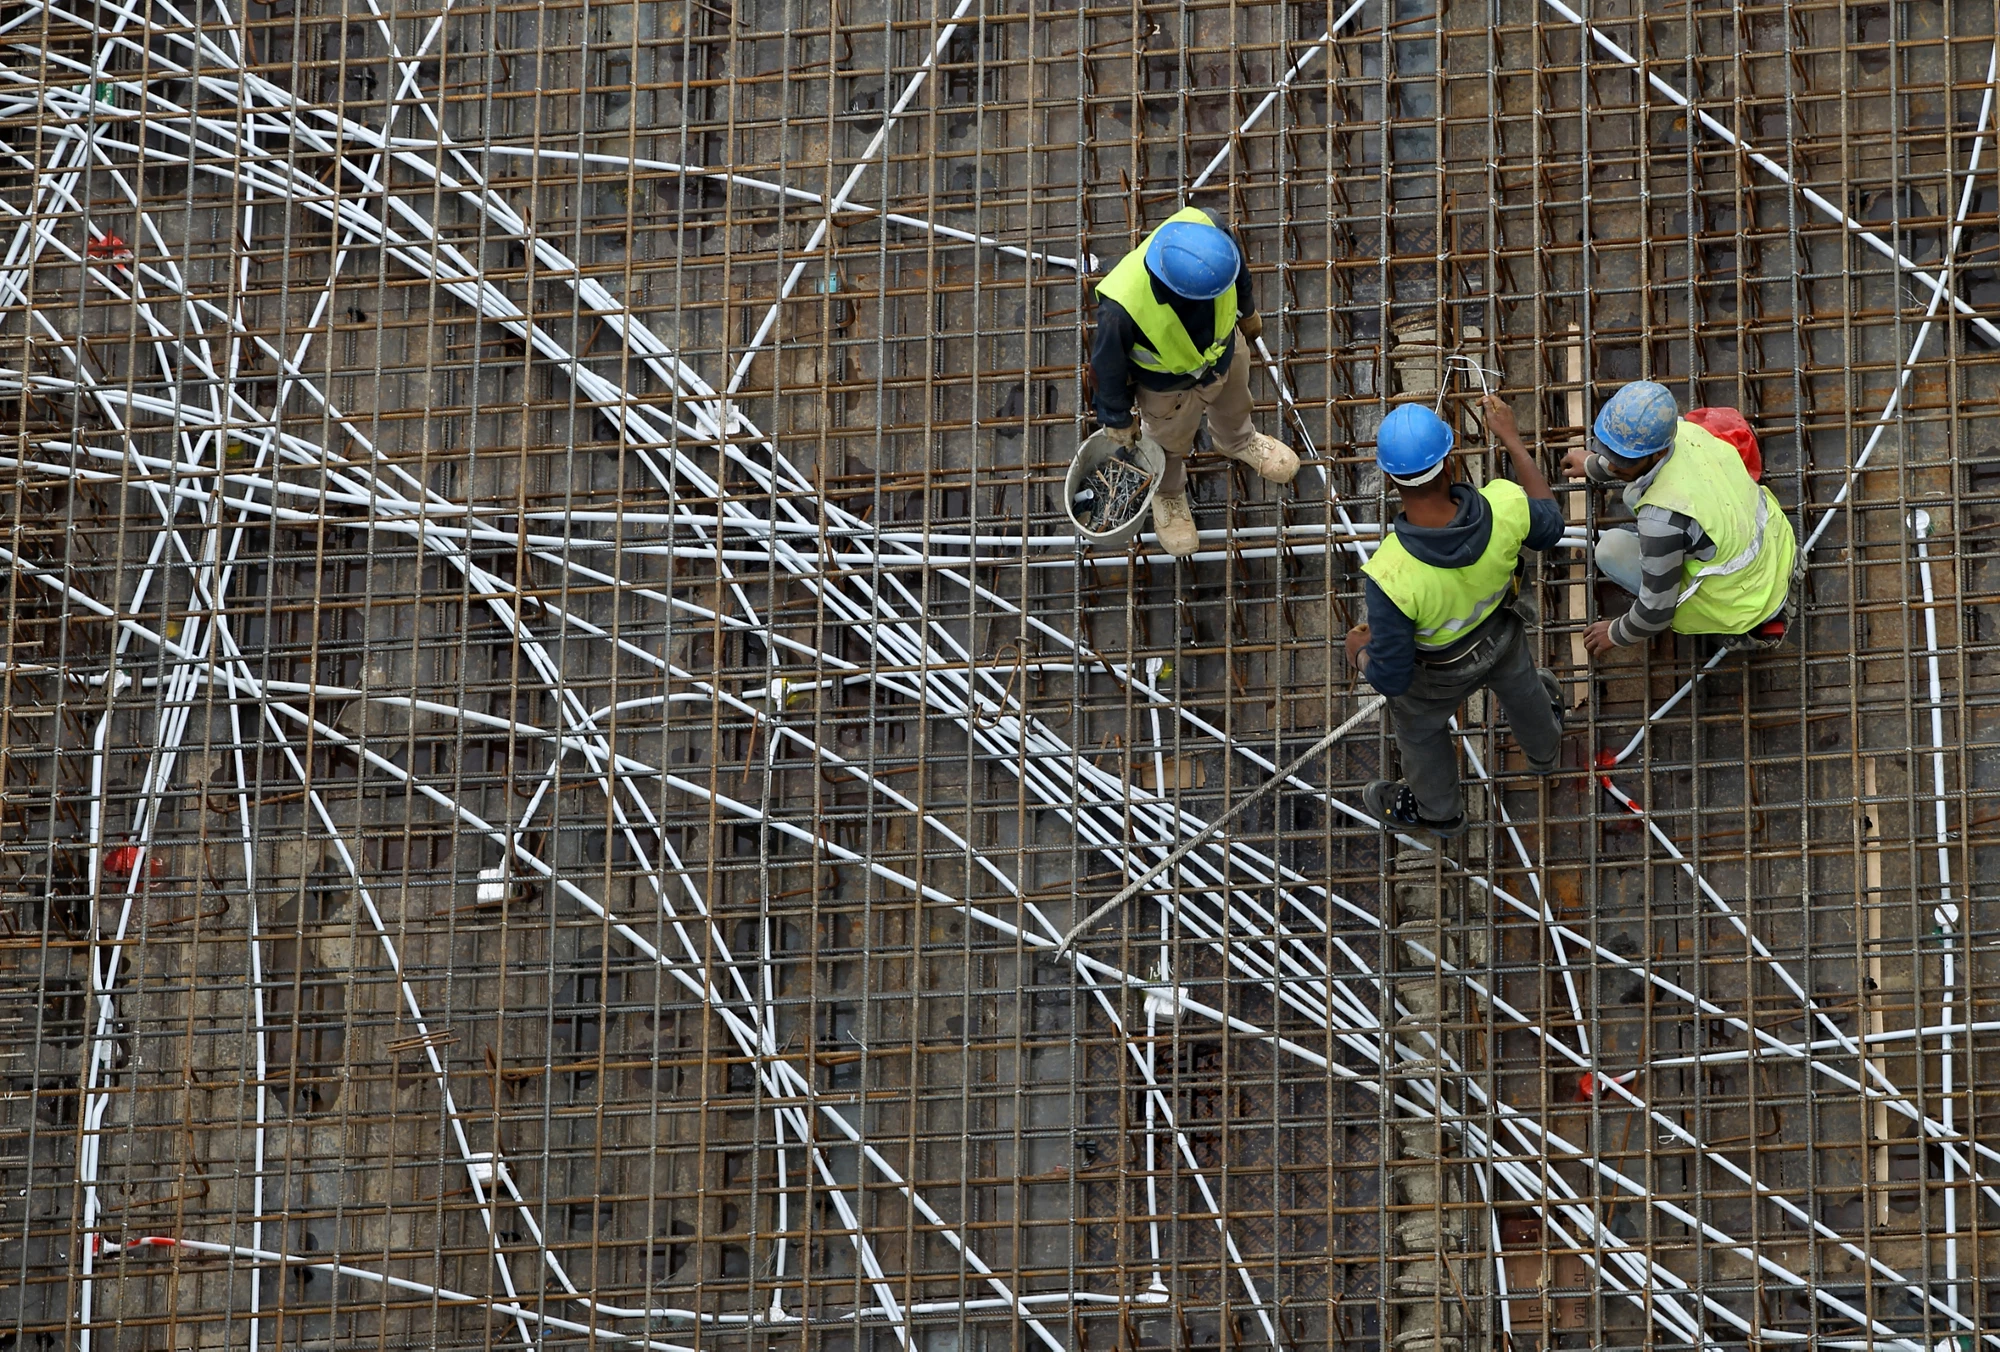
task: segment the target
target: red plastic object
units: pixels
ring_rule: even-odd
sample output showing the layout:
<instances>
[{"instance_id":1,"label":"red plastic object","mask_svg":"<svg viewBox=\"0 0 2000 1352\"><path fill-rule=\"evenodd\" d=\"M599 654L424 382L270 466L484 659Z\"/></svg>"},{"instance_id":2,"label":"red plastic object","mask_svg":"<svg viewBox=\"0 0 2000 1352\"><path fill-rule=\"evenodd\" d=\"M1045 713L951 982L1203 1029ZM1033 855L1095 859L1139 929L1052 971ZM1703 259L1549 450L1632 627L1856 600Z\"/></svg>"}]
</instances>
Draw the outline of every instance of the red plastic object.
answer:
<instances>
[{"instance_id":1,"label":"red plastic object","mask_svg":"<svg viewBox=\"0 0 2000 1352\"><path fill-rule=\"evenodd\" d=\"M1599 751L1594 758L1597 769L1603 772L1597 775L1598 782L1605 790L1610 791L1614 788L1608 772L1618 765L1616 754L1607 749ZM1628 805L1628 809L1636 813L1638 809Z\"/></svg>"},{"instance_id":2,"label":"red plastic object","mask_svg":"<svg viewBox=\"0 0 2000 1352\"><path fill-rule=\"evenodd\" d=\"M1585 1072L1580 1078L1577 1093L1577 1102L1587 1102L1598 1096L1599 1078L1595 1072ZM1636 1078L1637 1071L1633 1071L1621 1076L1604 1076L1605 1082L1626 1085Z\"/></svg>"},{"instance_id":3,"label":"red plastic object","mask_svg":"<svg viewBox=\"0 0 2000 1352\"><path fill-rule=\"evenodd\" d=\"M103 862L104 872L118 876L129 876L134 872L140 862L141 848L134 845L122 845L105 853ZM163 876L166 863L155 853L147 859L147 875L153 877Z\"/></svg>"},{"instance_id":4,"label":"red plastic object","mask_svg":"<svg viewBox=\"0 0 2000 1352\"><path fill-rule=\"evenodd\" d=\"M87 256L93 260L108 261L129 260L132 255L130 247L117 234L107 233L100 239L93 239L87 245Z\"/></svg>"},{"instance_id":5,"label":"red plastic object","mask_svg":"<svg viewBox=\"0 0 2000 1352\"><path fill-rule=\"evenodd\" d=\"M1730 444L1736 449L1753 481L1761 482L1762 463L1760 446L1753 430L1738 410L1720 407L1692 409L1685 417L1691 422Z\"/></svg>"}]
</instances>

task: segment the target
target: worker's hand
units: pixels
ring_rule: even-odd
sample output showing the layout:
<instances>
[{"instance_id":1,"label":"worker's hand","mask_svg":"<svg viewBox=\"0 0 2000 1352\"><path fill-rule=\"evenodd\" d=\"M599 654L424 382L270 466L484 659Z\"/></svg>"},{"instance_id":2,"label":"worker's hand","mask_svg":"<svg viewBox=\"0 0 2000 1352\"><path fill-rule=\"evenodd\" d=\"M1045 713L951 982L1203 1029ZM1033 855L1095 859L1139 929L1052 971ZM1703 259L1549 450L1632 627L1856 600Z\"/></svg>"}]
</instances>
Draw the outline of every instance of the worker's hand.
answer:
<instances>
[{"instance_id":1,"label":"worker's hand","mask_svg":"<svg viewBox=\"0 0 2000 1352\"><path fill-rule=\"evenodd\" d=\"M1345 637L1345 650L1350 665L1359 666L1361 653L1370 639L1370 628L1365 622L1350 628Z\"/></svg>"},{"instance_id":2,"label":"worker's hand","mask_svg":"<svg viewBox=\"0 0 2000 1352\"><path fill-rule=\"evenodd\" d=\"M1139 434L1139 424L1136 417L1123 427L1107 427L1103 429L1116 445L1130 449L1136 445Z\"/></svg>"},{"instance_id":3,"label":"worker's hand","mask_svg":"<svg viewBox=\"0 0 2000 1352\"><path fill-rule=\"evenodd\" d=\"M1237 327L1247 342L1254 344L1261 336L1263 328L1261 316L1255 313L1239 316Z\"/></svg>"},{"instance_id":4,"label":"worker's hand","mask_svg":"<svg viewBox=\"0 0 2000 1352\"><path fill-rule=\"evenodd\" d=\"M1593 624L1586 630L1583 640L1586 649L1593 657L1602 656L1610 652L1617 646L1613 641L1611 636L1612 620L1602 620Z\"/></svg>"},{"instance_id":5,"label":"worker's hand","mask_svg":"<svg viewBox=\"0 0 2000 1352\"><path fill-rule=\"evenodd\" d=\"M1590 453L1586 445L1572 448L1565 456L1560 467L1563 477L1570 479L1587 478L1586 465Z\"/></svg>"},{"instance_id":6,"label":"worker's hand","mask_svg":"<svg viewBox=\"0 0 2000 1352\"><path fill-rule=\"evenodd\" d=\"M1510 438L1518 438L1518 424L1512 409L1499 395L1490 393L1482 397L1478 406L1492 435L1503 442Z\"/></svg>"}]
</instances>

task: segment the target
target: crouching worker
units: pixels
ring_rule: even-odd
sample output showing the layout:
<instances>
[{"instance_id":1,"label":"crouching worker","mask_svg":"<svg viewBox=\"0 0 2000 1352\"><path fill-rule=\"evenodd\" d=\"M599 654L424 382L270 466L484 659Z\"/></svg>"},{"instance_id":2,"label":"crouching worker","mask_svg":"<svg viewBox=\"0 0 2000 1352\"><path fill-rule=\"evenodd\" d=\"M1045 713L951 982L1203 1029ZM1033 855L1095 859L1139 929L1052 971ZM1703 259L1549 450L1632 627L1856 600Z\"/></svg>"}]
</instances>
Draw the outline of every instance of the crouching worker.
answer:
<instances>
[{"instance_id":1,"label":"crouching worker","mask_svg":"<svg viewBox=\"0 0 2000 1352\"><path fill-rule=\"evenodd\" d=\"M1599 571L1638 600L1622 617L1595 623L1584 635L1589 653L1600 656L1615 647L1641 643L1662 632L1716 636L1732 647L1772 647L1783 641L1797 540L1793 527L1770 489L1754 481L1738 448L1680 415L1673 394L1659 383L1635 382L1620 388L1602 408L1592 428L1603 453L1573 449L1562 466L1567 477L1620 485L1637 524L1602 531L1594 551Z\"/></svg>"},{"instance_id":2,"label":"crouching worker","mask_svg":"<svg viewBox=\"0 0 2000 1352\"><path fill-rule=\"evenodd\" d=\"M1182 558L1197 551L1197 530L1186 492L1185 462L1205 413L1214 447L1275 484L1288 484L1299 470L1298 456L1280 441L1256 431L1251 420L1249 343L1262 332L1243 255L1231 233L1210 212L1190 207L1174 214L1113 268L1096 288L1098 306L1091 360L1097 421L1125 446L1134 444L1142 427L1165 451L1166 467L1152 504L1153 529L1163 549Z\"/></svg>"},{"instance_id":3,"label":"crouching worker","mask_svg":"<svg viewBox=\"0 0 2000 1352\"><path fill-rule=\"evenodd\" d=\"M1390 829L1456 836L1466 827L1456 749L1447 724L1467 697L1482 687L1494 692L1532 771L1547 774L1558 768L1562 739L1560 687L1552 674L1535 668L1517 601L1524 547L1544 551L1560 543L1565 525L1547 479L1520 440L1514 415L1502 399L1490 394L1480 401L1488 427L1506 449L1517 480L1495 480L1476 490L1455 480L1451 458L1454 434L1431 409L1412 404L1393 409L1378 430L1377 462L1400 495L1402 509L1385 540L1362 569L1368 621L1347 633L1347 657L1388 701L1404 779L1371 781L1363 792L1368 808Z\"/></svg>"}]
</instances>

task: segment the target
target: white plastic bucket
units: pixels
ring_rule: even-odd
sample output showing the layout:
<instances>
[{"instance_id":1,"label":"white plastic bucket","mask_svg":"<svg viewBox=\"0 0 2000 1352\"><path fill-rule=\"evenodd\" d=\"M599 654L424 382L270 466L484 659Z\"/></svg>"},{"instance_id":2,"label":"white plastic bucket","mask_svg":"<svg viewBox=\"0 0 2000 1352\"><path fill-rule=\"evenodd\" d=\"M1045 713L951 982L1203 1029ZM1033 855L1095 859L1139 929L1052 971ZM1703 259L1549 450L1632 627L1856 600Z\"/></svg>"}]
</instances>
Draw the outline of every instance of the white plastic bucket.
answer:
<instances>
[{"instance_id":1,"label":"white plastic bucket","mask_svg":"<svg viewBox=\"0 0 2000 1352\"><path fill-rule=\"evenodd\" d=\"M1088 476L1120 449L1107 430L1101 429L1081 442L1066 477L1062 497L1064 509L1078 538L1089 546L1110 549L1123 549L1150 520L1150 508L1165 469L1165 451L1155 440L1141 433L1133 452L1135 461L1152 479L1138 508L1127 522L1109 531L1093 532L1076 519L1074 499Z\"/></svg>"}]
</instances>

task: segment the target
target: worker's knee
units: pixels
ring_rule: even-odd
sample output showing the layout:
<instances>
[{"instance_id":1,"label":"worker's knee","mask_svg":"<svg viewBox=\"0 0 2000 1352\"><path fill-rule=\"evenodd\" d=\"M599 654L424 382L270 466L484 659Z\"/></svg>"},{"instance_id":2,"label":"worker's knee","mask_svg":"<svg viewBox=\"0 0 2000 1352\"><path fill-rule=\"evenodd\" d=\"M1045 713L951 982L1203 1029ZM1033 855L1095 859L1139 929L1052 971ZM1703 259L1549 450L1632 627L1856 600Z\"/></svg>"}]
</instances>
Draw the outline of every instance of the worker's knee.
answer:
<instances>
[{"instance_id":1,"label":"worker's knee","mask_svg":"<svg viewBox=\"0 0 2000 1352\"><path fill-rule=\"evenodd\" d=\"M1159 444L1166 455L1175 460L1184 457L1192 452L1195 438L1196 427L1142 420L1142 428L1146 435Z\"/></svg>"},{"instance_id":2,"label":"worker's knee","mask_svg":"<svg viewBox=\"0 0 2000 1352\"><path fill-rule=\"evenodd\" d=\"M1600 573L1626 591L1637 596L1641 587L1643 567L1641 546L1636 528L1621 526L1600 532L1593 554Z\"/></svg>"},{"instance_id":3,"label":"worker's knee","mask_svg":"<svg viewBox=\"0 0 2000 1352\"><path fill-rule=\"evenodd\" d=\"M1560 768L1563 739L1563 711L1559 699L1552 697L1547 705L1536 709L1526 717L1525 736L1520 722L1515 725L1516 740L1520 744L1528 769L1536 775L1551 775ZM1542 682L1539 687L1546 690L1548 682Z\"/></svg>"}]
</instances>

